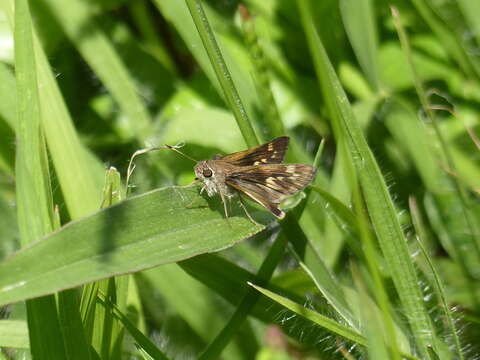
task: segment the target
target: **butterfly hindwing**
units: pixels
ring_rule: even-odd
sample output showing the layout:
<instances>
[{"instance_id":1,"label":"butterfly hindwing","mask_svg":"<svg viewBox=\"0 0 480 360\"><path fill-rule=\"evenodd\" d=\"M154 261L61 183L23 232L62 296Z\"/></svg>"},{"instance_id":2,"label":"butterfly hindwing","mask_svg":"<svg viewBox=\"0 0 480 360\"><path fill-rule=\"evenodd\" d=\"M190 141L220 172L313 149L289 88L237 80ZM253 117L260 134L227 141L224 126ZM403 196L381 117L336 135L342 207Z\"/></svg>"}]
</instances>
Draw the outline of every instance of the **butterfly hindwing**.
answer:
<instances>
[{"instance_id":1,"label":"butterfly hindwing","mask_svg":"<svg viewBox=\"0 0 480 360\"><path fill-rule=\"evenodd\" d=\"M236 166L248 166L264 164L278 164L283 161L289 142L289 136L283 136L274 139L269 142L254 148L226 155L218 159L224 161Z\"/></svg>"},{"instance_id":2,"label":"butterfly hindwing","mask_svg":"<svg viewBox=\"0 0 480 360\"><path fill-rule=\"evenodd\" d=\"M301 190L308 185L315 175L316 169L312 166L301 164L270 164L268 165L261 165L244 167L228 174L225 180L228 185L243 193L269 210L279 218L283 218L284 213L277 207L284 198Z\"/></svg>"}]
</instances>

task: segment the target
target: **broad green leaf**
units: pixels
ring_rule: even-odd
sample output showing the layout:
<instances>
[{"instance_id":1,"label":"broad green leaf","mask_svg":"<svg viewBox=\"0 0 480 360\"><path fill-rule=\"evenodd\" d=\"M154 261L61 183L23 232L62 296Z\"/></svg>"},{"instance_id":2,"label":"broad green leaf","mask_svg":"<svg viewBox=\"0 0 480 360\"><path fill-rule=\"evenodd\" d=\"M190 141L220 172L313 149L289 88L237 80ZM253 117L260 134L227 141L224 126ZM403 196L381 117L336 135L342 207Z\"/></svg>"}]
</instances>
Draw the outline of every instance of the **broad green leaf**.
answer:
<instances>
[{"instance_id":1,"label":"broad green leaf","mask_svg":"<svg viewBox=\"0 0 480 360\"><path fill-rule=\"evenodd\" d=\"M196 190L172 187L157 190L127 200L93 215L71 223L12 256L0 265L0 305L50 293L114 275L137 271L166 263L179 261L199 254L221 250L249 237L262 230L262 226L254 226L243 214L241 209L236 209L235 214L242 214L225 219L221 202L217 199L206 200L198 195ZM42 262L34 261L41 258Z\"/></svg>"},{"instance_id":2,"label":"broad green leaf","mask_svg":"<svg viewBox=\"0 0 480 360\"><path fill-rule=\"evenodd\" d=\"M29 348L29 340L27 322L20 320L0 320L0 347L13 348Z\"/></svg>"}]
</instances>

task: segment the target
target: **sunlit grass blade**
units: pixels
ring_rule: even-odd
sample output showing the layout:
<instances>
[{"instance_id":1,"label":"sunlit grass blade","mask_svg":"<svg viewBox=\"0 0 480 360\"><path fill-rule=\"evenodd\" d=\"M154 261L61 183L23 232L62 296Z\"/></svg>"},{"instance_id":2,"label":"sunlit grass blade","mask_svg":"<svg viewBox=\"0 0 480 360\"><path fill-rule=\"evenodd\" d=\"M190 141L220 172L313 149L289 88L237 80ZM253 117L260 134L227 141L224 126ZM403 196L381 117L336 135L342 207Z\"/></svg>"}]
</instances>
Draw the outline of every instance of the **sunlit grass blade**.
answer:
<instances>
[{"instance_id":1,"label":"sunlit grass blade","mask_svg":"<svg viewBox=\"0 0 480 360\"><path fill-rule=\"evenodd\" d=\"M33 41L36 60L38 82L43 87L39 95L41 103L41 119L50 155L51 155L64 197L71 217L76 218L83 216L95 210L98 206L98 200L101 188L102 173L97 170L104 168L94 157L87 153L86 148L81 144L73 126L72 120L69 114L45 54L33 30ZM5 0L1 4L13 29L13 0Z\"/></svg>"},{"instance_id":2,"label":"sunlit grass blade","mask_svg":"<svg viewBox=\"0 0 480 360\"><path fill-rule=\"evenodd\" d=\"M40 121L40 102L39 98L33 41L33 33L28 0L16 0L15 5L14 27L15 47L15 64L17 88L17 129L16 178L17 216L22 247L26 247L42 236L52 231L53 223L53 206L45 144ZM55 297L51 295L26 302L27 319L32 356L38 359L59 358L65 358L65 350L56 307Z\"/></svg>"},{"instance_id":3,"label":"sunlit grass blade","mask_svg":"<svg viewBox=\"0 0 480 360\"><path fill-rule=\"evenodd\" d=\"M328 102L338 116L333 116L333 122L340 122L335 125L339 131L337 142L345 141L357 173L365 197L365 201L381 248L392 275L393 280L405 312L415 335L420 354L429 359L428 346L436 348L438 340L435 335L435 331L424 305L421 290L418 285L418 280L395 209L386 185L379 168L354 117L348 100L338 80L320 39L312 19L309 1L303 1L298 3L304 28L309 44L317 74L329 99Z\"/></svg>"},{"instance_id":4,"label":"sunlit grass blade","mask_svg":"<svg viewBox=\"0 0 480 360\"><path fill-rule=\"evenodd\" d=\"M193 189L171 188L164 188L130 199L78 221L73 222L29 247L16 253L0 265L0 304L5 304L50 293L114 275L136 271L165 263L177 261L207 252L211 252L226 248L262 230L262 226L254 226L246 217L233 216L226 220L223 216L223 208L219 202L208 202ZM234 214L240 214L241 209L236 208ZM13 266L19 270L14 272L10 270ZM41 262L33 260L39 258L46 260ZM70 251L58 251L66 247Z\"/></svg>"}]
</instances>

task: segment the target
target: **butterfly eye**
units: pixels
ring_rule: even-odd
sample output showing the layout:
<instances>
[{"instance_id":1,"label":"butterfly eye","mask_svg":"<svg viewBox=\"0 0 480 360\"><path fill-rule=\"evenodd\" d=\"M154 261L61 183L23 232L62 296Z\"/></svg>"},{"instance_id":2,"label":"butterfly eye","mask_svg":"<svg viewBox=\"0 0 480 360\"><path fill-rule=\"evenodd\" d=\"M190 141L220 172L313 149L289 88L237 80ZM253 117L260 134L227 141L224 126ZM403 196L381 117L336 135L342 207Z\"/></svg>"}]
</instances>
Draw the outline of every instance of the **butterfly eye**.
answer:
<instances>
[{"instance_id":1,"label":"butterfly eye","mask_svg":"<svg viewBox=\"0 0 480 360\"><path fill-rule=\"evenodd\" d=\"M203 176L206 177L211 177L213 173L212 172L210 169L204 169L203 172Z\"/></svg>"}]
</instances>

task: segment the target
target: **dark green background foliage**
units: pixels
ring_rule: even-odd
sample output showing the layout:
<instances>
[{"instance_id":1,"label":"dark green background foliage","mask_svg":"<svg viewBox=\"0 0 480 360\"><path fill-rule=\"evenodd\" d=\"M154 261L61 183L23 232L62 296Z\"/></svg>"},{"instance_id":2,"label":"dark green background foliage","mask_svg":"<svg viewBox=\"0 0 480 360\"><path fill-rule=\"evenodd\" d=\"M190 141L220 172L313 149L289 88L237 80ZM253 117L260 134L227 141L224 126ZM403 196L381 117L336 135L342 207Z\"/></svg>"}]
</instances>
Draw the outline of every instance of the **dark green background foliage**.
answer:
<instances>
[{"instance_id":1,"label":"dark green background foliage","mask_svg":"<svg viewBox=\"0 0 480 360\"><path fill-rule=\"evenodd\" d=\"M473 359L479 356L480 310L480 208L478 204L480 171L480 25L478 0L253 0L239 1L161 0L0 0L0 359L335 359ZM199 195L199 187L182 188L194 179L192 161L166 149L138 155L127 187L127 169L131 155L138 149L183 143L182 151L199 160L251 147L284 134L291 138L287 161L318 165L317 177L306 190L283 204L288 216L279 222L258 205L249 203L249 211L259 224L250 223L234 200L230 218L225 220L220 199Z\"/></svg>"}]
</instances>

